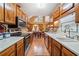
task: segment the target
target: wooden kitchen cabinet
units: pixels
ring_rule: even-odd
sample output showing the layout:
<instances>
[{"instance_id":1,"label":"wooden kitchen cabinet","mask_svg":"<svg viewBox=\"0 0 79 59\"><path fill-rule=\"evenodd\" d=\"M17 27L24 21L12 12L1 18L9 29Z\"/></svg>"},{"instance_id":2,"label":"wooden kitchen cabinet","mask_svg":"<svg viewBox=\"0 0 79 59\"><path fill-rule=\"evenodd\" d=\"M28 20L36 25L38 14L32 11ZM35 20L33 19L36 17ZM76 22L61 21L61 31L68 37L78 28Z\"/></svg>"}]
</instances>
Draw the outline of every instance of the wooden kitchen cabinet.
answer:
<instances>
[{"instance_id":1,"label":"wooden kitchen cabinet","mask_svg":"<svg viewBox=\"0 0 79 59\"><path fill-rule=\"evenodd\" d=\"M47 48L50 54L50 55L55 56L61 56L61 44L52 38L48 36L48 48Z\"/></svg>"},{"instance_id":2,"label":"wooden kitchen cabinet","mask_svg":"<svg viewBox=\"0 0 79 59\"><path fill-rule=\"evenodd\" d=\"M52 38L51 43L51 55L54 56L54 40Z\"/></svg>"},{"instance_id":3,"label":"wooden kitchen cabinet","mask_svg":"<svg viewBox=\"0 0 79 59\"><path fill-rule=\"evenodd\" d=\"M60 14L60 7L57 7L53 13L53 17L54 21L59 20L56 18L59 18Z\"/></svg>"},{"instance_id":4,"label":"wooden kitchen cabinet","mask_svg":"<svg viewBox=\"0 0 79 59\"><path fill-rule=\"evenodd\" d=\"M74 7L74 3L62 3L60 6L60 15L61 15L67 12L73 8Z\"/></svg>"},{"instance_id":5,"label":"wooden kitchen cabinet","mask_svg":"<svg viewBox=\"0 0 79 59\"><path fill-rule=\"evenodd\" d=\"M61 56L61 44L55 40L54 40L53 44L54 43L53 51L54 49L53 54L55 56Z\"/></svg>"},{"instance_id":6,"label":"wooden kitchen cabinet","mask_svg":"<svg viewBox=\"0 0 79 59\"><path fill-rule=\"evenodd\" d=\"M48 35L44 34L44 42L47 49L48 49Z\"/></svg>"},{"instance_id":7,"label":"wooden kitchen cabinet","mask_svg":"<svg viewBox=\"0 0 79 59\"><path fill-rule=\"evenodd\" d=\"M33 40L33 34L30 34L29 39L29 44L31 47Z\"/></svg>"},{"instance_id":8,"label":"wooden kitchen cabinet","mask_svg":"<svg viewBox=\"0 0 79 59\"><path fill-rule=\"evenodd\" d=\"M75 4L75 22L78 23L79 23L79 3Z\"/></svg>"},{"instance_id":9,"label":"wooden kitchen cabinet","mask_svg":"<svg viewBox=\"0 0 79 59\"><path fill-rule=\"evenodd\" d=\"M17 4L17 16L21 18L21 11L19 6Z\"/></svg>"},{"instance_id":10,"label":"wooden kitchen cabinet","mask_svg":"<svg viewBox=\"0 0 79 59\"><path fill-rule=\"evenodd\" d=\"M0 3L0 23L4 23L4 3Z\"/></svg>"},{"instance_id":11,"label":"wooden kitchen cabinet","mask_svg":"<svg viewBox=\"0 0 79 59\"><path fill-rule=\"evenodd\" d=\"M16 16L16 4L12 3L5 3L5 23L11 24L15 24Z\"/></svg>"},{"instance_id":12,"label":"wooden kitchen cabinet","mask_svg":"<svg viewBox=\"0 0 79 59\"><path fill-rule=\"evenodd\" d=\"M24 21L26 21L26 14L21 10L20 6L17 5L17 16L23 20Z\"/></svg>"},{"instance_id":13,"label":"wooden kitchen cabinet","mask_svg":"<svg viewBox=\"0 0 79 59\"><path fill-rule=\"evenodd\" d=\"M5 50L1 52L0 51L0 56L15 56L16 54L15 44L11 46Z\"/></svg>"},{"instance_id":14,"label":"wooden kitchen cabinet","mask_svg":"<svg viewBox=\"0 0 79 59\"><path fill-rule=\"evenodd\" d=\"M24 46L22 45L18 47L17 48L17 56L24 56Z\"/></svg>"},{"instance_id":15,"label":"wooden kitchen cabinet","mask_svg":"<svg viewBox=\"0 0 79 59\"><path fill-rule=\"evenodd\" d=\"M62 47L62 56L76 56L76 55L64 47Z\"/></svg>"},{"instance_id":16,"label":"wooden kitchen cabinet","mask_svg":"<svg viewBox=\"0 0 79 59\"><path fill-rule=\"evenodd\" d=\"M59 48L55 46L54 47L54 54L52 55L56 56L60 56L61 53Z\"/></svg>"},{"instance_id":17,"label":"wooden kitchen cabinet","mask_svg":"<svg viewBox=\"0 0 79 59\"><path fill-rule=\"evenodd\" d=\"M24 46L24 39L23 39L17 42L17 56L24 56L24 49L25 51Z\"/></svg>"},{"instance_id":18,"label":"wooden kitchen cabinet","mask_svg":"<svg viewBox=\"0 0 79 59\"><path fill-rule=\"evenodd\" d=\"M49 36L48 39L48 50L51 56L51 40L52 40Z\"/></svg>"},{"instance_id":19,"label":"wooden kitchen cabinet","mask_svg":"<svg viewBox=\"0 0 79 59\"><path fill-rule=\"evenodd\" d=\"M59 19L60 19L74 12L74 3L62 3L60 6L60 15Z\"/></svg>"},{"instance_id":20,"label":"wooden kitchen cabinet","mask_svg":"<svg viewBox=\"0 0 79 59\"><path fill-rule=\"evenodd\" d=\"M26 21L26 17L25 13L21 10L21 19L24 21Z\"/></svg>"}]
</instances>

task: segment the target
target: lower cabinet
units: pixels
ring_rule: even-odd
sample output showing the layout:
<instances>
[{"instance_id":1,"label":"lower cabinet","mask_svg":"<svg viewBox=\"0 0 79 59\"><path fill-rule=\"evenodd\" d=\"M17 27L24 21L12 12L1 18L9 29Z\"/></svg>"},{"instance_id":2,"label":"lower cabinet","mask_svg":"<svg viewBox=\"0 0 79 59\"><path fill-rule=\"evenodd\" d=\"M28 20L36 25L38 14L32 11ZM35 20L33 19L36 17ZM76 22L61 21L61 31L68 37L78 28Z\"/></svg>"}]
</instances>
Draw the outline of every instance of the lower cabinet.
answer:
<instances>
[{"instance_id":1,"label":"lower cabinet","mask_svg":"<svg viewBox=\"0 0 79 59\"><path fill-rule=\"evenodd\" d=\"M24 56L24 46L19 46L17 49L17 56Z\"/></svg>"},{"instance_id":2,"label":"lower cabinet","mask_svg":"<svg viewBox=\"0 0 79 59\"><path fill-rule=\"evenodd\" d=\"M44 42L47 49L48 49L48 35L44 34Z\"/></svg>"},{"instance_id":3,"label":"lower cabinet","mask_svg":"<svg viewBox=\"0 0 79 59\"><path fill-rule=\"evenodd\" d=\"M53 39L52 45L53 43L52 51L53 49L52 55L55 56L61 56L61 44L54 40Z\"/></svg>"},{"instance_id":4,"label":"lower cabinet","mask_svg":"<svg viewBox=\"0 0 79 59\"><path fill-rule=\"evenodd\" d=\"M55 46L54 45L54 49L53 56L60 56L61 53L59 48Z\"/></svg>"},{"instance_id":5,"label":"lower cabinet","mask_svg":"<svg viewBox=\"0 0 79 59\"><path fill-rule=\"evenodd\" d=\"M33 41L33 34L30 34L29 39L29 41L30 47Z\"/></svg>"},{"instance_id":6,"label":"lower cabinet","mask_svg":"<svg viewBox=\"0 0 79 59\"><path fill-rule=\"evenodd\" d=\"M5 51L0 52L0 56L24 56L24 51L25 53L24 48L24 39L21 39L21 40L11 46L4 50Z\"/></svg>"},{"instance_id":7,"label":"lower cabinet","mask_svg":"<svg viewBox=\"0 0 79 59\"><path fill-rule=\"evenodd\" d=\"M0 56L15 56L16 54L16 52L15 45L12 45L12 46L1 52L0 51Z\"/></svg>"},{"instance_id":8,"label":"lower cabinet","mask_svg":"<svg viewBox=\"0 0 79 59\"><path fill-rule=\"evenodd\" d=\"M62 56L76 56L76 55L64 47L62 47Z\"/></svg>"},{"instance_id":9,"label":"lower cabinet","mask_svg":"<svg viewBox=\"0 0 79 59\"><path fill-rule=\"evenodd\" d=\"M51 37L48 37L48 50L51 56Z\"/></svg>"},{"instance_id":10,"label":"lower cabinet","mask_svg":"<svg viewBox=\"0 0 79 59\"><path fill-rule=\"evenodd\" d=\"M23 39L19 41L17 43L17 56L24 56L24 40Z\"/></svg>"},{"instance_id":11,"label":"lower cabinet","mask_svg":"<svg viewBox=\"0 0 79 59\"><path fill-rule=\"evenodd\" d=\"M76 54L75 54L69 50L57 41L54 39L50 37L48 39L48 50L50 54L50 55L55 56L76 56Z\"/></svg>"}]
</instances>

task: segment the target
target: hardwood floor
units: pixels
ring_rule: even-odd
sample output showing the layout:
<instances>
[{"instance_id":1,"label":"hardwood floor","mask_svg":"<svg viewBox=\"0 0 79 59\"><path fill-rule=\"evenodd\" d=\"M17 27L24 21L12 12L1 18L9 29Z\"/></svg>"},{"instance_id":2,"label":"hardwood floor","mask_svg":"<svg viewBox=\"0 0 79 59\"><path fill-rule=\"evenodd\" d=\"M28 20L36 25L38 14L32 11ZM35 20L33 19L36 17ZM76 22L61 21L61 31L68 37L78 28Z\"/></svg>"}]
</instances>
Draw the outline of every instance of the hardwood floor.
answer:
<instances>
[{"instance_id":1,"label":"hardwood floor","mask_svg":"<svg viewBox=\"0 0 79 59\"><path fill-rule=\"evenodd\" d=\"M33 37L33 41L31 47L29 49L27 55L25 51L25 54L27 56L49 56L50 55L47 49L46 48L45 44L44 43L44 38L43 37L37 38L39 37Z\"/></svg>"}]
</instances>

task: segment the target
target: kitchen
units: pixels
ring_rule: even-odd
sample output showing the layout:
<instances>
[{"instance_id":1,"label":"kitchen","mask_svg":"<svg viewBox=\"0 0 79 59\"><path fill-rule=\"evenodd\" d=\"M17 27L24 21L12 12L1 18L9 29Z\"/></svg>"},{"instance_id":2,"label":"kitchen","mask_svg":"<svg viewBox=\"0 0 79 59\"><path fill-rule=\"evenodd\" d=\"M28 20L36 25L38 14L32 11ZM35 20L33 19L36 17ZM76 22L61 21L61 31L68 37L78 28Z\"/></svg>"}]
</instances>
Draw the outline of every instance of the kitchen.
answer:
<instances>
[{"instance_id":1,"label":"kitchen","mask_svg":"<svg viewBox=\"0 0 79 59\"><path fill-rule=\"evenodd\" d=\"M0 3L0 56L78 56L79 54L79 46L78 48L79 44L79 3Z\"/></svg>"}]
</instances>

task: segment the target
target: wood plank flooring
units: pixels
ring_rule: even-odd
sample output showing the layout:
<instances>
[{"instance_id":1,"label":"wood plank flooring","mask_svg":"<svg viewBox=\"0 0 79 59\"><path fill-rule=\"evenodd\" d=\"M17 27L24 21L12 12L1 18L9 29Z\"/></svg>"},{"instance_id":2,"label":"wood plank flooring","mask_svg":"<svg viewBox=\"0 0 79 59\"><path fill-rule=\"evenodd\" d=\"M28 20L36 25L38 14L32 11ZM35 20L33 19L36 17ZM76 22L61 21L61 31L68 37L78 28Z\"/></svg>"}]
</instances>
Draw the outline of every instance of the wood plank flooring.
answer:
<instances>
[{"instance_id":1,"label":"wood plank flooring","mask_svg":"<svg viewBox=\"0 0 79 59\"><path fill-rule=\"evenodd\" d=\"M31 47L29 49L27 54L25 53L26 56L49 56L50 55L44 43L44 38L43 37L37 38L39 37L33 37L33 41Z\"/></svg>"}]
</instances>

